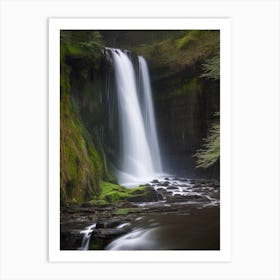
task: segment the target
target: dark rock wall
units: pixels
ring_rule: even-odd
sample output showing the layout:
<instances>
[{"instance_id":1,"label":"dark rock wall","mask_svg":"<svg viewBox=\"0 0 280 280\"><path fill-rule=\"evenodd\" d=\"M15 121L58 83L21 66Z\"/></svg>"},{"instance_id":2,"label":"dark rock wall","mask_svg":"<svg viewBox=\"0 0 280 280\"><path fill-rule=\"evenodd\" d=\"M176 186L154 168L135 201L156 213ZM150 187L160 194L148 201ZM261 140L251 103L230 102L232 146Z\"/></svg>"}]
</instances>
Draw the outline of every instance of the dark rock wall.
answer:
<instances>
[{"instance_id":1,"label":"dark rock wall","mask_svg":"<svg viewBox=\"0 0 280 280\"><path fill-rule=\"evenodd\" d=\"M219 165L215 166L207 170L199 169L195 169L195 159L193 155L197 149L201 148L202 139L206 137L207 131L213 120L213 113L219 111L220 97L220 89L219 81L208 80L203 78L199 78L201 71L200 67L201 63L199 61L194 64L186 67L180 72L174 72L167 68L161 69L151 68L150 71L154 95L155 110L156 112L159 136L161 144L162 155L165 167L169 172L186 176L192 176L219 177Z\"/></svg>"}]
</instances>

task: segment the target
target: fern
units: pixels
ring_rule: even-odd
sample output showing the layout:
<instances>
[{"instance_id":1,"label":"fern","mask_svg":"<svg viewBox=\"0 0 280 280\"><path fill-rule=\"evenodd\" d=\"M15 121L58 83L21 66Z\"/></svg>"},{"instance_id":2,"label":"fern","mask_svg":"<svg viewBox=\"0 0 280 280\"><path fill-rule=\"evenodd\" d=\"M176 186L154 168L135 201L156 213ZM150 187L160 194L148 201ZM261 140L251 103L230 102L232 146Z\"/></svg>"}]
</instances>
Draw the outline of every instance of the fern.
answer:
<instances>
[{"instance_id":1,"label":"fern","mask_svg":"<svg viewBox=\"0 0 280 280\"><path fill-rule=\"evenodd\" d=\"M202 77L210 79L219 80L220 78L220 57L218 56L214 56L213 58L207 59L205 64L202 64L202 68L204 73L199 76Z\"/></svg>"},{"instance_id":2,"label":"fern","mask_svg":"<svg viewBox=\"0 0 280 280\"><path fill-rule=\"evenodd\" d=\"M218 119L213 123L208 131L208 133L207 137L203 139L203 143L201 148L197 150L193 157L197 157L196 163L196 167L207 168L214 164L215 162L219 160L220 156L220 120ZM215 117L219 117L219 113L215 113L214 115Z\"/></svg>"}]
</instances>

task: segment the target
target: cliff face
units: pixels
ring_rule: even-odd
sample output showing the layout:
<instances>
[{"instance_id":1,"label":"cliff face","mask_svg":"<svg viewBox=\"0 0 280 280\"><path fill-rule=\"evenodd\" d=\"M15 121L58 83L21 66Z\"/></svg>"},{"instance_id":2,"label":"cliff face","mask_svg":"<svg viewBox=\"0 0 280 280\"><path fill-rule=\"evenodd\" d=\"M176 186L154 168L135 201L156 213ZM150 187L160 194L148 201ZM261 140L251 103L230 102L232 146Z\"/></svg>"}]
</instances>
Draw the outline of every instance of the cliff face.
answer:
<instances>
[{"instance_id":1,"label":"cliff face","mask_svg":"<svg viewBox=\"0 0 280 280\"><path fill-rule=\"evenodd\" d=\"M219 162L208 169L196 169L194 154L201 146L203 140L207 135L207 131L213 122L214 112L219 111L219 80L201 78L202 68L206 60L219 53L219 32L215 31L104 31L97 32L92 31L61 31L61 93L60 135L61 145L60 149L61 199L62 203L69 202L81 202L99 197L101 190L101 180L114 182L114 178L108 167L110 160L117 161L119 156L112 147L118 146L118 138L114 133L116 126L106 132L109 120L114 115L113 110L106 102L106 81L110 69L104 55L103 47L107 46L128 49L132 51L131 56L135 61L135 53L144 56L149 64L158 129L164 165L170 173L192 176L219 176Z\"/></svg>"},{"instance_id":2,"label":"cliff face","mask_svg":"<svg viewBox=\"0 0 280 280\"><path fill-rule=\"evenodd\" d=\"M172 173L192 176L219 177L219 162L207 169L195 168L195 159L193 156L198 148L200 148L209 128L213 122L215 112L219 112L220 100L220 85L218 80L202 78L203 69L203 65L207 59L219 54L219 31L187 31L184 33L178 33L178 37L174 39L166 39L145 45L141 45L135 49L139 54L143 54L149 63L151 77L154 95L155 105L158 127L165 166Z\"/></svg>"},{"instance_id":3,"label":"cliff face","mask_svg":"<svg viewBox=\"0 0 280 280\"><path fill-rule=\"evenodd\" d=\"M100 181L105 178L109 178L110 175L108 171L106 159L100 139L100 130L103 120L103 112L100 103L100 96L102 92L102 43L97 33L87 32L81 32L77 33L69 31L62 31L61 36L61 58L60 81L61 85L60 92L60 178L61 200L62 204L69 202L82 202L98 197L100 192Z\"/></svg>"},{"instance_id":4,"label":"cliff face","mask_svg":"<svg viewBox=\"0 0 280 280\"><path fill-rule=\"evenodd\" d=\"M213 121L213 114L219 110L219 82L215 82L198 78L200 71L200 63L199 61L187 67L175 76L172 73L168 76L154 80L155 103L157 116L158 129L161 141L161 145L165 159L164 161L168 170L177 174L192 176L200 175L211 176L218 176L218 170L201 170L195 168L195 159L193 156L197 150L201 147L203 138L207 137L207 131ZM157 70L151 69L152 78Z\"/></svg>"}]
</instances>

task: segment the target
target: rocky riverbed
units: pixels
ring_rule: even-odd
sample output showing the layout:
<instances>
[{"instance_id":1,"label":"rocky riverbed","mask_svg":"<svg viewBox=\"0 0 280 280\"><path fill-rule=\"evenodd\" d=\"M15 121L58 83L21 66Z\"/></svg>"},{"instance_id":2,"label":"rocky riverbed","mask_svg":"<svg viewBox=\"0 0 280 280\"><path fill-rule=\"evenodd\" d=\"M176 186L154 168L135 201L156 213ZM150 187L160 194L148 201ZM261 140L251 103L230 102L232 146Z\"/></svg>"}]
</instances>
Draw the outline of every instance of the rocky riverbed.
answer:
<instances>
[{"instance_id":1,"label":"rocky riverbed","mask_svg":"<svg viewBox=\"0 0 280 280\"><path fill-rule=\"evenodd\" d=\"M220 189L219 182L215 180L195 179L179 178L171 176L151 181L147 186L149 195L135 197L130 201L122 201L102 206L95 205L91 203L69 205L61 209L60 250L67 250L219 250L220 246Z\"/></svg>"}]
</instances>

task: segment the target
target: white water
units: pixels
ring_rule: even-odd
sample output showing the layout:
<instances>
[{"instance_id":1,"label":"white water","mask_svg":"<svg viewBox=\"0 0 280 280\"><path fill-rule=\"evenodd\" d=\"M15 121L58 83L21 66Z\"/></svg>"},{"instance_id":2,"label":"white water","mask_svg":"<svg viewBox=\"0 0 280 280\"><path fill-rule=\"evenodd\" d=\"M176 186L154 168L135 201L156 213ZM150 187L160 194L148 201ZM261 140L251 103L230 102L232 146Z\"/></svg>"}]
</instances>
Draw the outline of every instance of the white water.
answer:
<instances>
[{"instance_id":1,"label":"white water","mask_svg":"<svg viewBox=\"0 0 280 280\"><path fill-rule=\"evenodd\" d=\"M156 172L161 173L162 169L158 139L157 131L155 122L155 118L153 102L152 95L150 79L149 72L146 60L141 56L139 56L140 84L142 92L142 96L143 100L142 105L142 114L144 119L147 138L148 138L148 141L152 155L153 165Z\"/></svg>"},{"instance_id":2,"label":"white water","mask_svg":"<svg viewBox=\"0 0 280 280\"><path fill-rule=\"evenodd\" d=\"M113 60L116 83L117 94L121 133L121 151L122 157L120 169L117 173L118 183L129 187L148 182L157 177L157 173L161 172L161 168L158 143L155 127L154 115L148 74L147 65L143 63L143 59L141 59L141 71L144 99L145 113L142 113L141 106L138 97L135 72L132 63L127 54L117 49L112 49L111 52ZM147 115L145 123L143 119L143 115Z\"/></svg>"},{"instance_id":3,"label":"white water","mask_svg":"<svg viewBox=\"0 0 280 280\"><path fill-rule=\"evenodd\" d=\"M114 240L104 249L107 250L151 250L157 244L157 240L155 232L156 232L156 229L155 229L138 228L129 233ZM137 249L134 248L137 247Z\"/></svg>"},{"instance_id":4,"label":"white water","mask_svg":"<svg viewBox=\"0 0 280 280\"><path fill-rule=\"evenodd\" d=\"M90 238L92 233L96 226L96 223L87 227L82 231L80 233L84 235L81 246L79 249L80 250L88 250L89 248Z\"/></svg>"}]
</instances>

